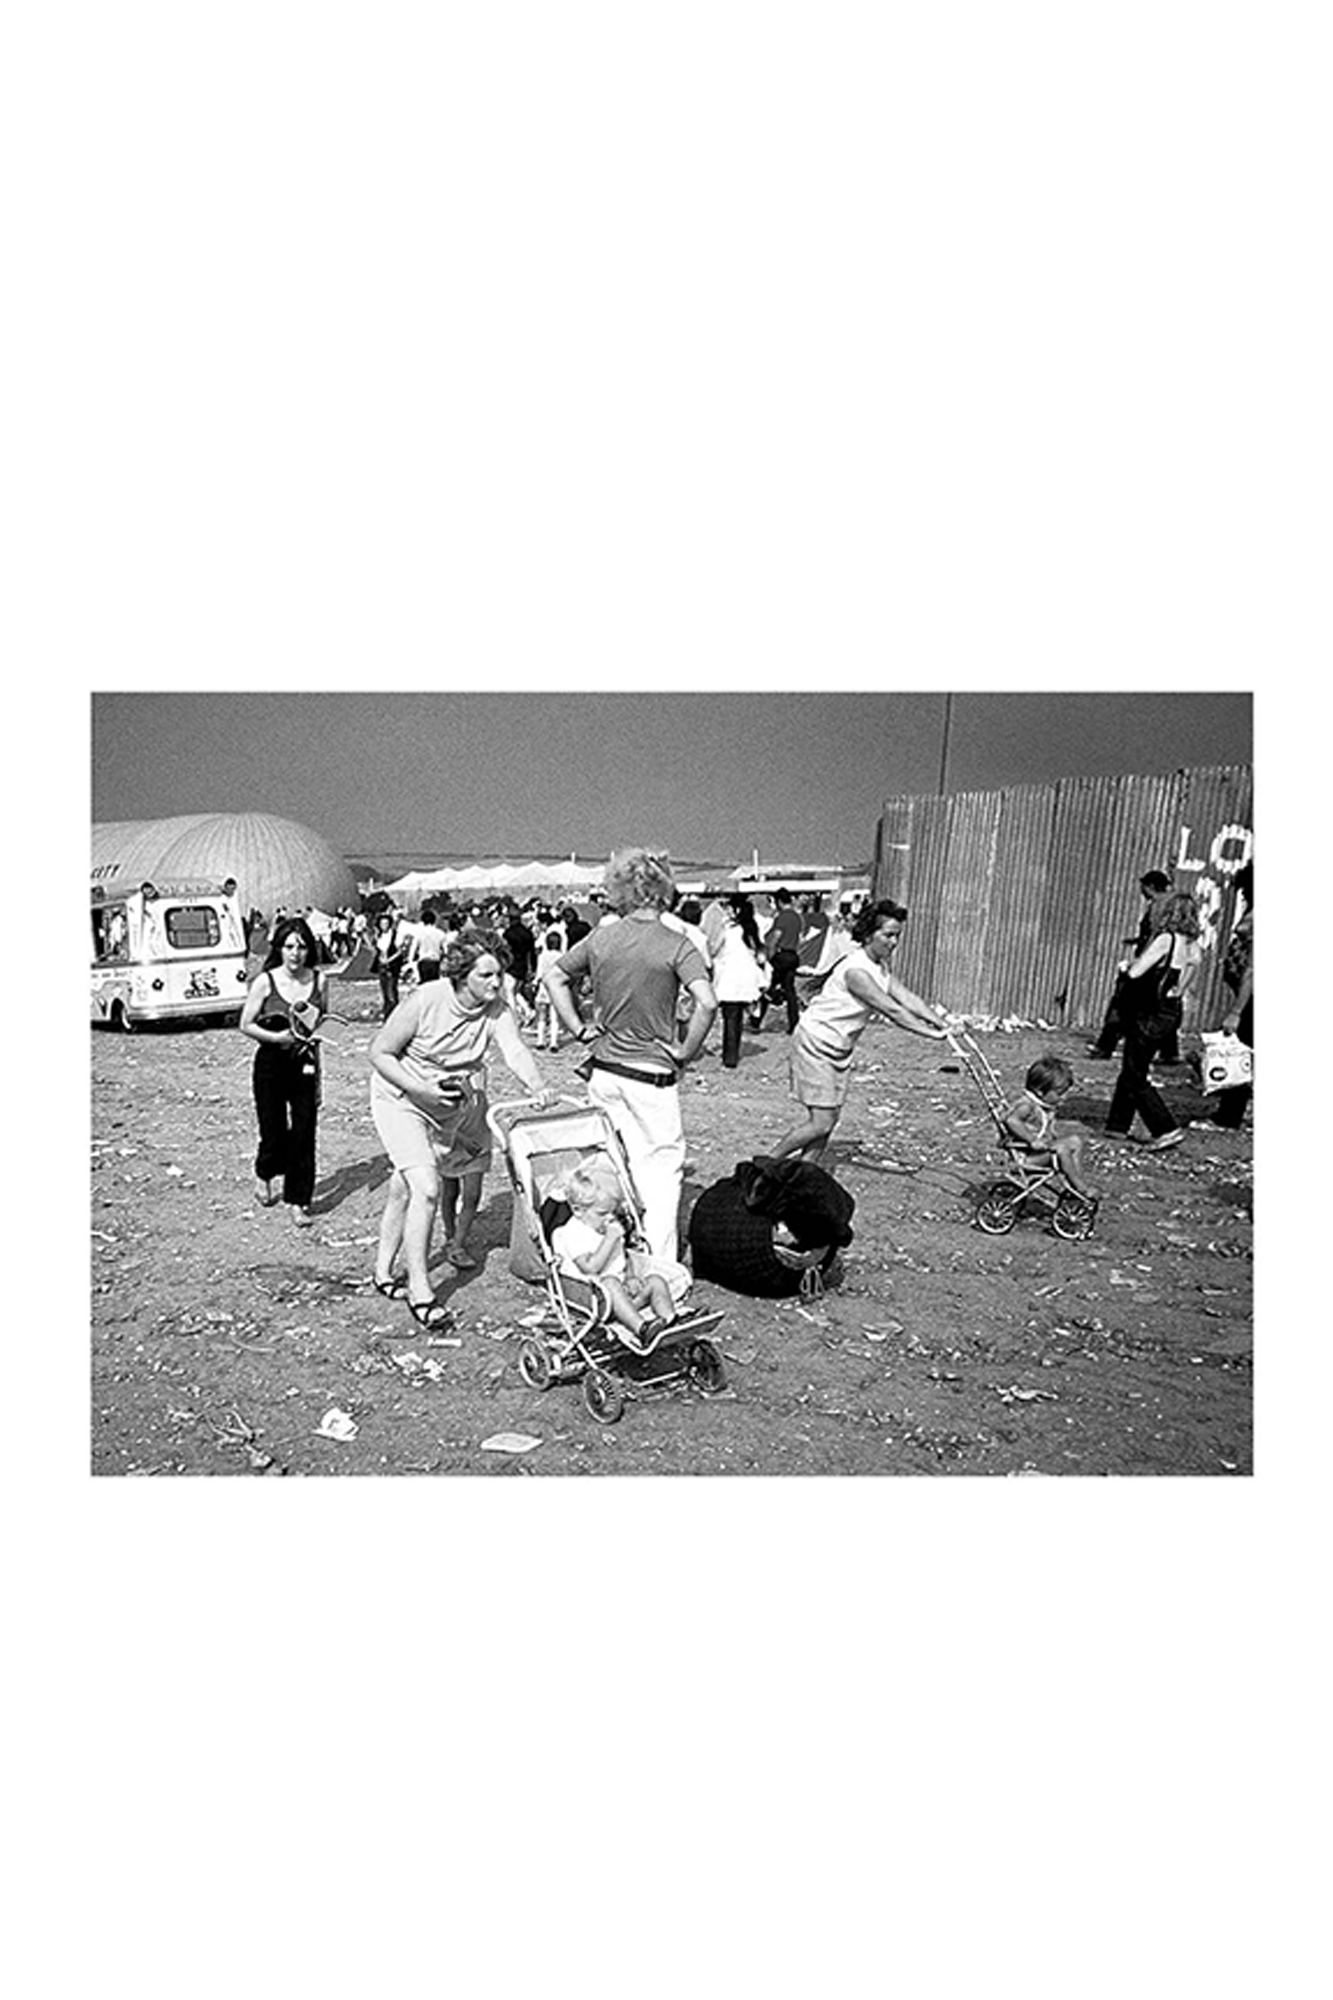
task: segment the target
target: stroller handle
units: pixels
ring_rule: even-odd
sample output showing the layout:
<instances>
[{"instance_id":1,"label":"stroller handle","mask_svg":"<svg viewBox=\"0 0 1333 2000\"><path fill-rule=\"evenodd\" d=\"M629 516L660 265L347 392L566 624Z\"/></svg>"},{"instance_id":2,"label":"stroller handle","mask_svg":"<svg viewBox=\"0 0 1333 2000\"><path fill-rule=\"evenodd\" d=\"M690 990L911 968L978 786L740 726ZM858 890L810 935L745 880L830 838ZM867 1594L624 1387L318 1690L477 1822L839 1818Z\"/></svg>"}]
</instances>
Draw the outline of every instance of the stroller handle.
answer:
<instances>
[{"instance_id":1,"label":"stroller handle","mask_svg":"<svg viewBox=\"0 0 1333 2000\"><path fill-rule=\"evenodd\" d=\"M545 1117L564 1116L569 1109L586 1110L590 1108L590 1100L562 1094L540 1109L534 1109L530 1098L510 1099L490 1103L487 1112L487 1123L495 1137L503 1143L507 1137L507 1129L501 1114L525 1111L529 1117L537 1121Z\"/></svg>"}]
</instances>

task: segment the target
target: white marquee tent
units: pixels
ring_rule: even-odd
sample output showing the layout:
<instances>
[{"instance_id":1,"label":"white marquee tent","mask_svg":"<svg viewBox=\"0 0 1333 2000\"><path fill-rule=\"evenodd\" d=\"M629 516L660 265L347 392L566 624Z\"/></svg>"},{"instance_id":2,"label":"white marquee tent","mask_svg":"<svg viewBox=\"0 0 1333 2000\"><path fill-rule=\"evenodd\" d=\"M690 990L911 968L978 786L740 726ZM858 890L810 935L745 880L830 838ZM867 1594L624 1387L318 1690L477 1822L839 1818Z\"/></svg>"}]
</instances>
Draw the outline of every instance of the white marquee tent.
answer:
<instances>
[{"instance_id":1,"label":"white marquee tent","mask_svg":"<svg viewBox=\"0 0 1333 2000\"><path fill-rule=\"evenodd\" d=\"M446 867L428 871L411 871L388 885L389 894L419 899L433 892L468 895L504 893L519 895L548 891L569 894L600 886L605 864L585 865L572 859L558 863L530 862L519 864L500 863L488 866L477 865L462 869Z\"/></svg>"}]
</instances>

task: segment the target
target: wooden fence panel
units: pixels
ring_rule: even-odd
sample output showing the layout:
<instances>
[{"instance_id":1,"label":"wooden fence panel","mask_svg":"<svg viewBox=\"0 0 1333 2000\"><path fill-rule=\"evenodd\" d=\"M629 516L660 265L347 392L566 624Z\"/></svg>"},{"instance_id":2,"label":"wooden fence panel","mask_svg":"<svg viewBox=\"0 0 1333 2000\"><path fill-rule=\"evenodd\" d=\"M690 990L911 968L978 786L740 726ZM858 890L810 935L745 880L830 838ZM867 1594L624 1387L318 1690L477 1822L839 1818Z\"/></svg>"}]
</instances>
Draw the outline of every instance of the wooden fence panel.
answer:
<instances>
[{"instance_id":1,"label":"wooden fence panel","mask_svg":"<svg viewBox=\"0 0 1333 2000\"><path fill-rule=\"evenodd\" d=\"M1126 938L1135 933L1143 912L1138 880L1147 869L1161 869L1175 886L1196 892L1205 922L1205 960L1187 1018L1206 1025L1221 1012L1220 950L1238 913L1233 877L1252 851L1252 772L1240 765L1161 774L1069 779L1046 785L950 796L912 795L885 801L877 835L873 893L906 902L911 913L898 963L901 975L915 990L961 1011L1046 1019L1053 1024L1098 1026Z\"/></svg>"}]
</instances>

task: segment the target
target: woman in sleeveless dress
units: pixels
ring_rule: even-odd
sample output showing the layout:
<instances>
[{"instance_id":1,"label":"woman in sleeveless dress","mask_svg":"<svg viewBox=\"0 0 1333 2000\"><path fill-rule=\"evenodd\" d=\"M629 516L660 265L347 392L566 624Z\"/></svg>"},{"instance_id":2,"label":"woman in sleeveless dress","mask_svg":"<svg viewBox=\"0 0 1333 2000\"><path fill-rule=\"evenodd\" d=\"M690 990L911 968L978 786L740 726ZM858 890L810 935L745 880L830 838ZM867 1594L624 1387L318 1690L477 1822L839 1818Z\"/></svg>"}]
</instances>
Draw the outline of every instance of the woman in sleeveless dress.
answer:
<instances>
[{"instance_id":1,"label":"woman in sleeveless dress","mask_svg":"<svg viewBox=\"0 0 1333 2000\"><path fill-rule=\"evenodd\" d=\"M942 1040L946 1031L937 1013L893 975L889 970L908 911L896 902L883 900L866 905L852 925L853 949L835 965L817 996L806 1007L793 1034L790 1061L792 1094L803 1108L804 1116L769 1153L774 1160L793 1155L817 1163L839 1119L846 1098L856 1044L872 1015L881 1015L910 1033Z\"/></svg>"}]
</instances>

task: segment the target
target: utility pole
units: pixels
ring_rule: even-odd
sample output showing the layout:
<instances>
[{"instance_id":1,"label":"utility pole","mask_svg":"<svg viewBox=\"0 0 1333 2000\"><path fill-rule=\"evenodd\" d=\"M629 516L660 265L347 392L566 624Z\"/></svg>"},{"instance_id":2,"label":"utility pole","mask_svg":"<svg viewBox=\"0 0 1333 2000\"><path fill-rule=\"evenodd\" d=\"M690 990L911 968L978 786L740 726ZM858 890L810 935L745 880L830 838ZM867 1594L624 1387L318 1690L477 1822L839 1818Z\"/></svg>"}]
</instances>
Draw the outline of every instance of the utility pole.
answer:
<instances>
[{"instance_id":1,"label":"utility pole","mask_svg":"<svg viewBox=\"0 0 1333 2000\"><path fill-rule=\"evenodd\" d=\"M939 781L938 790L942 796L947 788L947 776L954 698L952 693L946 693L944 697L944 708Z\"/></svg>"}]
</instances>

